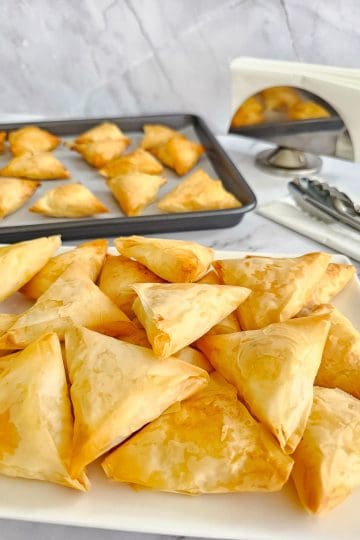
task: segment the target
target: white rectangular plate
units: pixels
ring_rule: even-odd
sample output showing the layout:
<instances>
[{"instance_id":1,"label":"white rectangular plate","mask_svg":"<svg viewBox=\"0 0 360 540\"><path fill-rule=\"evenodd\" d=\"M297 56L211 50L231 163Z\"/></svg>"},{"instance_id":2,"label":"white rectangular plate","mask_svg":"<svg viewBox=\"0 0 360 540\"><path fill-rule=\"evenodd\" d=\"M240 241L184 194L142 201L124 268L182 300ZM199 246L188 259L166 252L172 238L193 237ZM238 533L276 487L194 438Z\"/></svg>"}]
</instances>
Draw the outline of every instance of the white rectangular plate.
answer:
<instances>
[{"instance_id":1,"label":"white rectangular plate","mask_svg":"<svg viewBox=\"0 0 360 540\"><path fill-rule=\"evenodd\" d=\"M199 537L250 540L340 540L360 540L360 493L359 489L341 505L322 518L308 516L300 506L294 489L291 483L280 493L252 493L217 495L206 495L194 497L141 490L137 492L127 486L109 482L102 473L98 465L94 465L88 469L93 488L86 494L77 492L55 485L34 481L8 478L0 475L0 518L4 518L60 524L138 532ZM333 303L360 329L360 283L355 277L338 296ZM15 295L0 306L1 313L22 311L27 305L21 295ZM218 252L216 257L223 258L244 256L239 252ZM346 257L336 255L332 258L337 262L350 262Z\"/></svg>"}]
</instances>

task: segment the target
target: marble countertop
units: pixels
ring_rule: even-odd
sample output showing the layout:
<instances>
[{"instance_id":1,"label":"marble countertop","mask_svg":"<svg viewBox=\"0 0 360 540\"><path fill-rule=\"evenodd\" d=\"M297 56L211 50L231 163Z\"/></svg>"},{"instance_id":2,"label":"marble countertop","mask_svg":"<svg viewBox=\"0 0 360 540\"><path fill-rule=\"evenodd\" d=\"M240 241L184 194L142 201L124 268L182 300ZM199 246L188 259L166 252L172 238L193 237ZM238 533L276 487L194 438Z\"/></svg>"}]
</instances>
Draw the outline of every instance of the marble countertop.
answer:
<instances>
[{"instance_id":1,"label":"marble countertop","mask_svg":"<svg viewBox=\"0 0 360 540\"><path fill-rule=\"evenodd\" d=\"M246 215L241 223L235 228L177 233L161 236L192 240L195 240L220 250L233 250L295 254L318 250L324 250L324 246L270 221L254 212ZM35 538L39 540L59 540L65 537L69 540L150 540L158 538L168 539L163 536L136 534L81 528L2 520L0 524L0 540L20 540L24 538ZM233 160L239 167L244 176L256 194L259 204L283 197L287 191L287 179L266 174L258 170L254 165L254 155L268 145L258 141L230 136L218 137L230 154ZM360 186L359 175L360 165L331 158L324 158L324 165L321 175L331 183L336 183L360 201Z\"/></svg>"}]
</instances>

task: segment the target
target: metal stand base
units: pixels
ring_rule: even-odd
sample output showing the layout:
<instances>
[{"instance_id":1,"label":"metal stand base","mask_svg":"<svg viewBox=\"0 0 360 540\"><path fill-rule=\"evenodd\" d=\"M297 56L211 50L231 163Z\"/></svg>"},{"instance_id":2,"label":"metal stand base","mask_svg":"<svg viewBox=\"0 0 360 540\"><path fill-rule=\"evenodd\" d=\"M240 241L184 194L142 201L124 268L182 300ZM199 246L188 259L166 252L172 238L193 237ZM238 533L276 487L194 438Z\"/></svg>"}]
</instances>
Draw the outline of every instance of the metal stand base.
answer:
<instances>
[{"instance_id":1,"label":"metal stand base","mask_svg":"<svg viewBox=\"0 0 360 540\"><path fill-rule=\"evenodd\" d=\"M279 147L275 149L264 150L257 155L255 161L257 166L266 172L273 174L284 176L304 176L318 173L322 166L322 162L321 158L315 155L297 150L284 147Z\"/></svg>"}]
</instances>

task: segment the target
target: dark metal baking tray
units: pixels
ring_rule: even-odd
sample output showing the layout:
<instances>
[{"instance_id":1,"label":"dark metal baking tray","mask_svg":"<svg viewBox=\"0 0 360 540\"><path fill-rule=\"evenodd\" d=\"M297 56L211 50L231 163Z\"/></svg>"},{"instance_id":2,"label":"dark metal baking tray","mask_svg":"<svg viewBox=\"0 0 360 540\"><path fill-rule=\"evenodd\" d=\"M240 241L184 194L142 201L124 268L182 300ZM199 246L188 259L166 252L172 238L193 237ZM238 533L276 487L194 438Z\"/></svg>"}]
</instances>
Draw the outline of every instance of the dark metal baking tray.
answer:
<instances>
[{"instance_id":1,"label":"dark metal baking tray","mask_svg":"<svg viewBox=\"0 0 360 540\"><path fill-rule=\"evenodd\" d=\"M62 137L73 137L101 122L107 121L116 123L125 133L142 131L143 125L147 123L158 123L167 125L177 130L181 130L189 128L193 129L197 139L204 145L206 151L204 155L217 175L222 181L226 189L235 195L243 203L241 208L173 214L157 214L134 217L123 216L119 209L119 217L99 217L88 219L68 219L52 218L42 222L40 215L37 223L23 223L18 225L6 226L6 217L0 225L0 242L13 242L33 238L40 235L61 234L64 240L71 240L103 236L108 237L120 235L162 233L232 227L238 224L246 213L254 209L256 205L256 198L253 192L241 174L205 123L200 117L190 114L161 114L157 115L130 117L113 117L13 123L0 124L0 130L11 130L34 124ZM203 166L200 160L199 167Z\"/></svg>"},{"instance_id":2,"label":"dark metal baking tray","mask_svg":"<svg viewBox=\"0 0 360 540\"><path fill-rule=\"evenodd\" d=\"M340 117L335 115L333 115L327 118L312 119L293 121L271 122L260 124L244 126L236 128L232 127L229 129L230 133L257 138L271 140L271 136L286 135L293 135L305 133L311 133L325 131L340 131L344 129L344 124Z\"/></svg>"}]
</instances>

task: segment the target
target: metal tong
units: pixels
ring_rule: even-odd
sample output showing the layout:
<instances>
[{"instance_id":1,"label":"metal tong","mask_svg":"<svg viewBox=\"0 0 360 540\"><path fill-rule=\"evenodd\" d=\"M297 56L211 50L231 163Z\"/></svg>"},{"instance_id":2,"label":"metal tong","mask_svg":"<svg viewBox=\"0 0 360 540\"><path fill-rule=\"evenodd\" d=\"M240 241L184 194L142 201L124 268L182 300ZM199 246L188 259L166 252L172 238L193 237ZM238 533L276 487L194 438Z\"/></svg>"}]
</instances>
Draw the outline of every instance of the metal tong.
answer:
<instances>
[{"instance_id":1,"label":"metal tong","mask_svg":"<svg viewBox=\"0 0 360 540\"><path fill-rule=\"evenodd\" d=\"M304 210L310 214L328 223L338 221L360 232L360 209L347 194L328 184L315 178L303 177L299 177L289 182L288 185L289 190L296 203Z\"/></svg>"}]
</instances>

